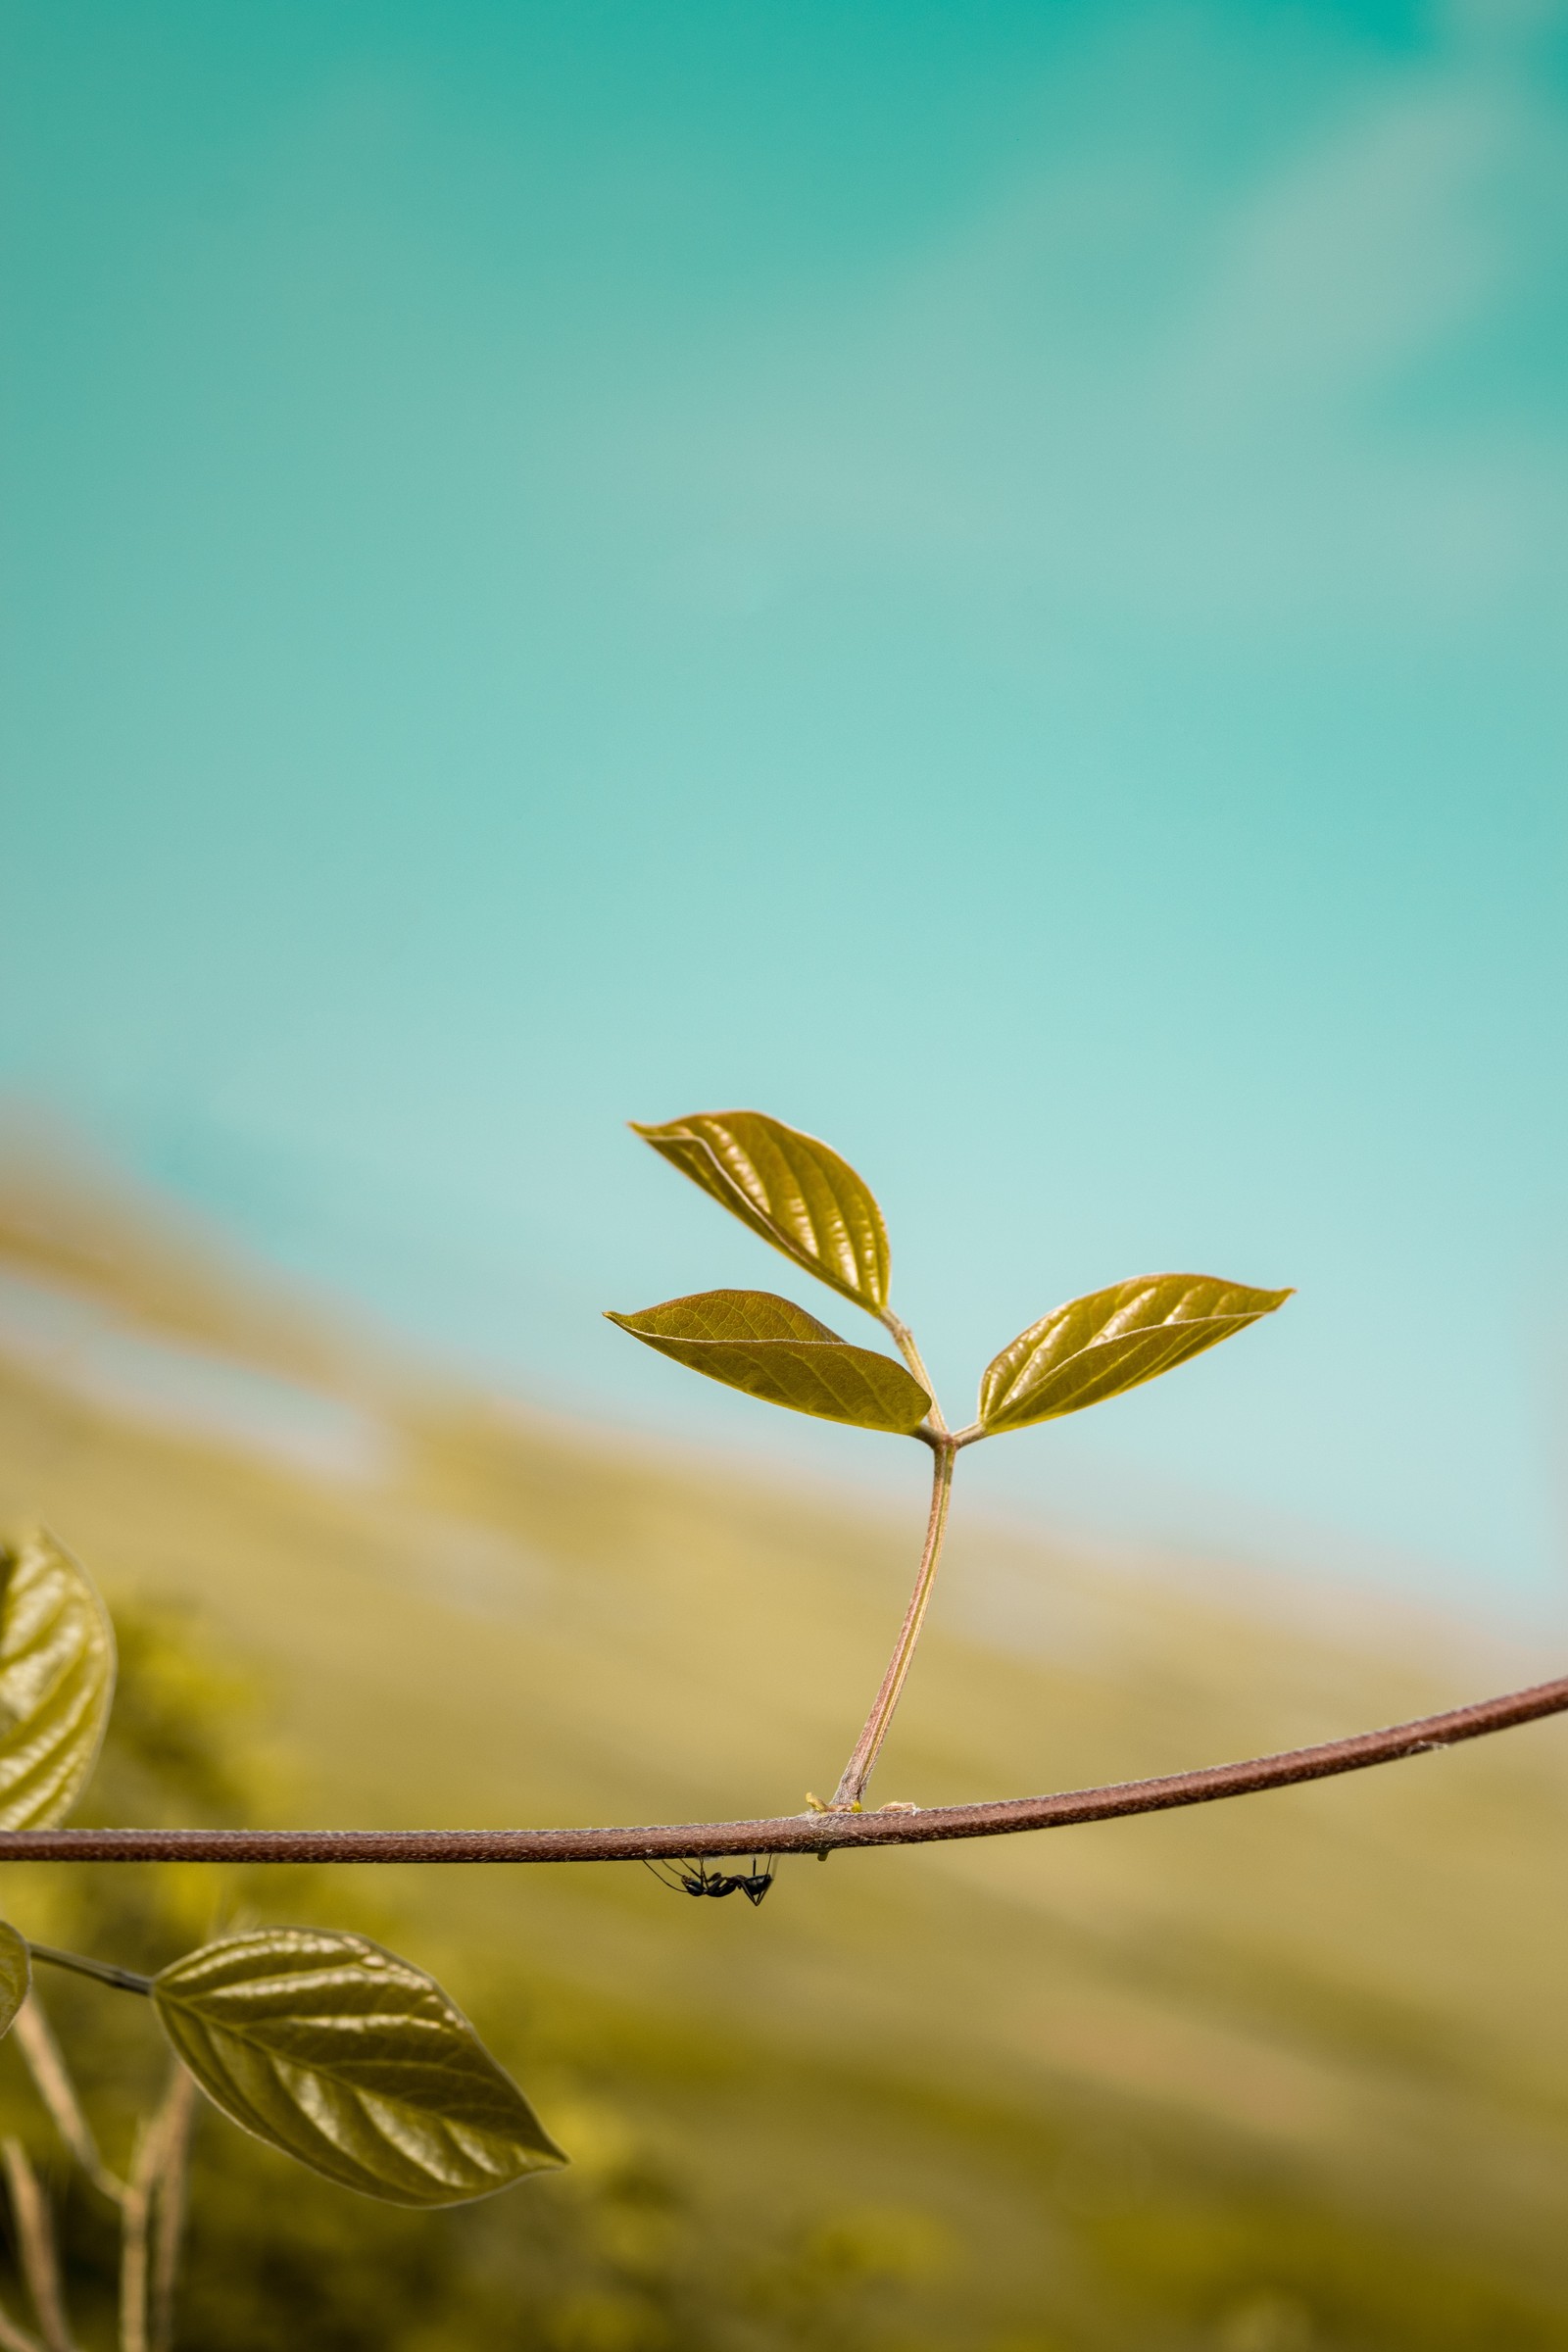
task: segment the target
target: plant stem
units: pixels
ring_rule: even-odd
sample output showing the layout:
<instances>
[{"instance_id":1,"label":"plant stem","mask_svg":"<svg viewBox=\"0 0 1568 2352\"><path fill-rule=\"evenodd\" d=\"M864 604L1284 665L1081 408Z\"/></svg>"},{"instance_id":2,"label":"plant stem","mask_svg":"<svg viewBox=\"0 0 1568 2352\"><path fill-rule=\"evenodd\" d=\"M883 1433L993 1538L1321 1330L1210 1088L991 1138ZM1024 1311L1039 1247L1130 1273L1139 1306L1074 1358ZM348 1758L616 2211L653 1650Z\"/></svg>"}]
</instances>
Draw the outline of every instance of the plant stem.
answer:
<instances>
[{"instance_id":1,"label":"plant stem","mask_svg":"<svg viewBox=\"0 0 1568 2352\"><path fill-rule=\"evenodd\" d=\"M121 2352L169 2352L185 2210L187 2159L197 2085L176 2061L159 2108L139 2129L128 2181L121 2181L106 2167L47 2020L33 1991L18 2017L16 2029L27 2067L63 2140L86 2175L120 2206L122 2216ZM74 2352L62 2297L47 2204L20 2141L0 2143L24 2275L44 2337L43 2352ZM151 1981L104 1964L30 1944L33 1955L122 1987L146 1992ZM0 2352L16 2352L33 2341L18 2334L14 2342L0 2324Z\"/></svg>"},{"instance_id":2,"label":"plant stem","mask_svg":"<svg viewBox=\"0 0 1568 2352\"><path fill-rule=\"evenodd\" d=\"M8 2136L0 2146L16 2231L20 2261L47 2352L75 2352L63 2296L53 2224L47 2199L22 2141Z\"/></svg>"},{"instance_id":3,"label":"plant stem","mask_svg":"<svg viewBox=\"0 0 1568 2352\"><path fill-rule=\"evenodd\" d=\"M197 2102L197 2083L183 2066L175 2061L166 2096L162 2164L153 2215L153 2242L150 2284L149 2352L170 2352L173 2328L173 2308L186 2214L190 2142Z\"/></svg>"},{"instance_id":4,"label":"plant stem","mask_svg":"<svg viewBox=\"0 0 1568 2352\"><path fill-rule=\"evenodd\" d=\"M176 2060L158 2110L140 2126L122 2206L121 2284L121 2352L168 2352L184 2207L186 2159L196 2085Z\"/></svg>"},{"instance_id":5,"label":"plant stem","mask_svg":"<svg viewBox=\"0 0 1568 2352\"><path fill-rule=\"evenodd\" d=\"M156 2122L143 2120L132 2155L127 2192L122 2208L122 2243L120 2300L120 2352L148 2352L147 2309L149 2218L157 2173L159 2134Z\"/></svg>"},{"instance_id":6,"label":"plant stem","mask_svg":"<svg viewBox=\"0 0 1568 2352\"><path fill-rule=\"evenodd\" d=\"M933 1488L926 1534L919 1571L894 1650L861 1736L846 1767L829 1810L856 1810L870 1776L900 1697L917 1644L939 1562L951 1495L956 1447L945 1434L940 1442L933 1443ZM933 1422L939 1417L933 1401Z\"/></svg>"},{"instance_id":7,"label":"plant stem","mask_svg":"<svg viewBox=\"0 0 1568 2352\"><path fill-rule=\"evenodd\" d=\"M29 1941L27 1949L33 1958L120 1988L150 1996L153 1979L115 1966Z\"/></svg>"},{"instance_id":8,"label":"plant stem","mask_svg":"<svg viewBox=\"0 0 1568 2352\"><path fill-rule=\"evenodd\" d=\"M13 2034L39 2094L62 2140L84 2173L102 2192L116 2203L122 2203L126 2186L106 2166L34 1985L14 2022Z\"/></svg>"}]
</instances>

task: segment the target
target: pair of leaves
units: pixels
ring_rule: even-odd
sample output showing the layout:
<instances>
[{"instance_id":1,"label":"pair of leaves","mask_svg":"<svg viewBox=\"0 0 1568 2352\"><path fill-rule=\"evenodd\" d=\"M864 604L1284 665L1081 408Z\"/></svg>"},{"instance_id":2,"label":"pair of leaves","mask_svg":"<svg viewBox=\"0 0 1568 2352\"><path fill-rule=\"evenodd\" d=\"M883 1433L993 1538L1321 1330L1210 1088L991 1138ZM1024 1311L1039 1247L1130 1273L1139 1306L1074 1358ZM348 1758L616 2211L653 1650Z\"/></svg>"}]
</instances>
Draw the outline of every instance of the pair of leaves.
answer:
<instances>
[{"instance_id":1,"label":"pair of leaves","mask_svg":"<svg viewBox=\"0 0 1568 2352\"><path fill-rule=\"evenodd\" d=\"M781 1253L876 1317L889 1300L890 1255L885 1224L876 1199L857 1172L824 1143L758 1111L702 1113L661 1125L631 1124L651 1146ZM766 1292L717 1291L677 1298L633 1315L611 1314L609 1319L675 1361L764 1400L816 1417L897 1434L912 1434L931 1410L931 1397L901 1362L874 1350L855 1347L794 1303Z\"/></svg>"},{"instance_id":2,"label":"pair of leaves","mask_svg":"<svg viewBox=\"0 0 1568 2352\"><path fill-rule=\"evenodd\" d=\"M171 1965L148 1988L169 2040L209 2097L236 2123L337 2182L395 2203L432 2207L487 2194L537 2170L565 2162L521 2092L484 2048L467 2021L429 1976L362 1937L337 1933L286 1928L231 1936ZM0 1552L0 1830L51 1827L67 1815L97 1757L114 1694L115 1647L111 1619L86 1570L41 1530ZM8 2030L30 1987L29 1946L15 1930L0 1921L0 2034Z\"/></svg>"},{"instance_id":3,"label":"pair of leaves","mask_svg":"<svg viewBox=\"0 0 1568 2352\"><path fill-rule=\"evenodd\" d=\"M471 2026L432 1978L358 1935L301 1929L270 1929L229 1936L174 1963L152 1982L151 1996L171 2044L211 2099L236 2124L339 2183L386 2201L420 2208L466 2201L566 2161L521 2092L482 2045Z\"/></svg>"},{"instance_id":4,"label":"pair of leaves","mask_svg":"<svg viewBox=\"0 0 1568 2352\"><path fill-rule=\"evenodd\" d=\"M1001 1434L1079 1410L1152 1379L1278 1308L1292 1292L1266 1291L1192 1274L1155 1274L1134 1278L1062 1305L1032 1325L996 1357L983 1377L976 1434ZM647 1142L773 1247L875 1315L887 1305L889 1251L881 1211L862 1178L824 1144L758 1111L697 1114L660 1126L632 1125ZM911 1434L930 1411L931 1398L901 1363L846 1343L805 1311L770 1294L726 1291L703 1294L611 1320L675 1360L754 1396L798 1411L873 1429Z\"/></svg>"}]
</instances>

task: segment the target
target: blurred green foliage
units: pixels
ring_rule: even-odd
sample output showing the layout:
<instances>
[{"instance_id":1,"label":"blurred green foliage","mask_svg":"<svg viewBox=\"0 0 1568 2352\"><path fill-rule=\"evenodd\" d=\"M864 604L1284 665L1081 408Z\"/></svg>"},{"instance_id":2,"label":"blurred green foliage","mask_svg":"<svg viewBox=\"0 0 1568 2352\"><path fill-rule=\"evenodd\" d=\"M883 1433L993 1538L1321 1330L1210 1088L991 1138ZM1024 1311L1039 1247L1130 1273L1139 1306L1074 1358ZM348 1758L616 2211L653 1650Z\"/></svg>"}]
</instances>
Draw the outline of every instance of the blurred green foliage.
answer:
<instances>
[{"instance_id":1,"label":"blurred green foliage","mask_svg":"<svg viewBox=\"0 0 1568 2352\"><path fill-rule=\"evenodd\" d=\"M717 2241L697 2180L645 2141L607 2080L637 2039L568 1998L543 2035L542 2081L569 2122L577 2163L546 2195L503 2196L458 2212L415 2216L340 2190L288 2164L207 2111L197 2142L193 2213L178 2341L239 2352L268 2352L283 2341L331 2352L421 2352L481 2342L541 2344L556 2352L646 2352L735 2344L874 2345L932 2263L940 2236L920 2215L875 2212L826 2217L803 2230L764 2230L750 2257L733 2226ZM247 1686L204 1653L188 1617L120 1602L115 1611L122 1652L121 1695L84 1821L234 1823L245 1818L268 1776L244 1760ZM34 1935L152 1972L203 1936L260 1914L387 1932L387 1914L324 1871L220 1872L178 1866L60 1869L17 1867L6 1899ZM154 2098L166 2060L148 2004L44 1970L39 1989L111 2160L124 2162L138 2110ZM25 2139L56 2195L74 2313L87 2345L114 2342L119 2242L113 2211L67 2168L13 2047L0 2054L0 2123ZM541 1994L495 1954L475 1957L489 2028L507 2047ZM674 2046L643 2051L644 2082L688 2059ZM11 2278L12 2310L25 2308L21 2281Z\"/></svg>"},{"instance_id":2,"label":"blurred green foliage","mask_svg":"<svg viewBox=\"0 0 1568 2352\"><path fill-rule=\"evenodd\" d=\"M477 2345L581 2352L1091 2352L1131 2345L1180 2352L1454 2352L1568 2345L1568 2307L1488 2267L1333 2209L1300 2179L1211 2132L1064 2095L1048 2116L936 2095L913 2075L824 2066L726 2025L712 2036L534 1973L514 1951L476 1948L455 1988L575 2157L571 2171L459 2211L422 2215L385 2208L314 2179L208 2113L198 2132L191 2238L178 2342L219 2352L453 2352ZM123 1821L239 1821L270 1794L245 1685L207 1654L188 1617L121 1603L122 1695L88 1813ZM417 1928L368 1897L363 1879L313 1871L232 1873L119 1866L13 1870L6 1901L33 1934L152 1970L215 1928L257 1915L395 1933L417 1955ZM42 1991L113 2161L124 2161L137 2106L153 2096L165 2062L147 2004L45 1971ZM112 2345L118 2251L113 2215L89 2187L68 2176L13 2048L0 2053L0 2125L21 2132L45 2169L60 2207L74 2308L88 2352ZM904 2206L824 2196L817 2211L780 2211L757 2149L780 2137L797 2146L897 2141L925 2194ZM1049 2246L1047 2296L976 2242L978 2206L1011 2238Z\"/></svg>"},{"instance_id":3,"label":"blurred green foliage","mask_svg":"<svg viewBox=\"0 0 1568 2352\"><path fill-rule=\"evenodd\" d=\"M209 2113L199 2125L183 2352L1568 2352L1567 1750L1555 1725L1353 1780L1095 1830L783 1865L765 1907L686 1901L631 1867L220 1872L178 1867L9 1868L1 1909L37 1937L151 1969L246 1921L359 1929L438 1976L573 2158L571 2168L463 2210L410 2215L320 2182ZM360 1348L154 1231L51 1180L9 1201L0 1154L0 1263L100 1298L201 1381L217 1360L281 1372L375 1415L381 1466L333 1473L146 1417L0 1355L0 1522L46 1519L110 1592L124 1658L108 1748L76 1819L384 1827L721 1819L787 1810L841 1761L903 1609L923 1495L882 1513L539 1420ZM1279 1588L1007 1534L965 1513L876 1793L934 1802L1129 1778L1406 1719L1527 1672L1427 1620L1363 1608L1330 1586L1282 1610ZM42 1988L115 2163L165 2065L146 2003L61 1976ZM14 2048L0 2045L0 2129L24 2132L60 2195L83 2352L110 2352L116 2251L110 2212L63 2170Z\"/></svg>"}]
</instances>

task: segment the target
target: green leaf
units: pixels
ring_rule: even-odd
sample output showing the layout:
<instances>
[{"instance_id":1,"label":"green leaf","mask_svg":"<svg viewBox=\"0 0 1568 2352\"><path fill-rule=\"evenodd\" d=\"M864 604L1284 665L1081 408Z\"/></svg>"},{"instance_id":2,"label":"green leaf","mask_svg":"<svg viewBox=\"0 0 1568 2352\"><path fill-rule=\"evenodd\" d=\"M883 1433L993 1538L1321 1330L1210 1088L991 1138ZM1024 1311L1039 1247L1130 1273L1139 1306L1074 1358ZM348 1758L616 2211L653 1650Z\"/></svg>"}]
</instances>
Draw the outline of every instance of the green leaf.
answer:
<instances>
[{"instance_id":1,"label":"green leaf","mask_svg":"<svg viewBox=\"0 0 1568 2352\"><path fill-rule=\"evenodd\" d=\"M433 1979L355 1934L298 1929L270 1929L230 1936L169 1966L152 1983L152 1999L173 2048L211 2099L239 2126L339 2183L389 2202L424 2208L467 2201L567 2160L544 2131L524 2096L484 2048L468 2023Z\"/></svg>"},{"instance_id":2,"label":"green leaf","mask_svg":"<svg viewBox=\"0 0 1568 2352\"><path fill-rule=\"evenodd\" d=\"M876 1316L888 1299L890 1263L888 1240L880 1208L861 1177L823 1143L760 1112L736 1110L694 1115L662 1125L632 1124L635 1132L752 1229L801 1266Z\"/></svg>"},{"instance_id":3,"label":"green leaf","mask_svg":"<svg viewBox=\"0 0 1568 2352\"><path fill-rule=\"evenodd\" d=\"M52 1827L67 1817L96 1759L112 1704L116 1668L115 1641L109 1614L85 1570L46 1531L38 1530L14 1546L0 1546L0 1831Z\"/></svg>"},{"instance_id":4,"label":"green leaf","mask_svg":"<svg viewBox=\"0 0 1568 2352\"><path fill-rule=\"evenodd\" d=\"M609 1319L655 1348L693 1369L769 1402L814 1416L897 1434L910 1434L930 1411L931 1398L902 1364L885 1355L850 1345L801 1307L773 1294L721 1290L674 1299L633 1315L610 1314Z\"/></svg>"},{"instance_id":5,"label":"green leaf","mask_svg":"<svg viewBox=\"0 0 1568 2352\"><path fill-rule=\"evenodd\" d=\"M988 1435L1013 1430L1087 1407L1153 1378L1276 1310L1293 1291L1264 1291L1194 1274L1155 1274L1135 1278L1060 1306L1018 1336L989 1366L981 1384L979 1417Z\"/></svg>"},{"instance_id":6,"label":"green leaf","mask_svg":"<svg viewBox=\"0 0 1568 2352\"><path fill-rule=\"evenodd\" d=\"M6 1922L0 1920L0 2037L8 2032L30 1989L30 1958L27 1944L18 1932Z\"/></svg>"}]
</instances>

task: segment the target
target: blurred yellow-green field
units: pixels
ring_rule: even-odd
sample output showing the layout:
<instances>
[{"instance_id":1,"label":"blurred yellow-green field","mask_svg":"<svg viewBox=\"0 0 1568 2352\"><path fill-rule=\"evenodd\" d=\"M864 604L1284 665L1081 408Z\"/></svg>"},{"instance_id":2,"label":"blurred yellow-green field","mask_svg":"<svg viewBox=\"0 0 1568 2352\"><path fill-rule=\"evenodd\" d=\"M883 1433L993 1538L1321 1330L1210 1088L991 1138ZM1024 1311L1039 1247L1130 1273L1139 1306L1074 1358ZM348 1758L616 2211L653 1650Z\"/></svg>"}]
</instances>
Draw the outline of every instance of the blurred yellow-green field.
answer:
<instances>
[{"instance_id":1,"label":"blurred yellow-green field","mask_svg":"<svg viewBox=\"0 0 1568 2352\"><path fill-rule=\"evenodd\" d=\"M5 1907L31 1934L157 1962L234 1912L367 1927L443 1977L575 2159L571 2171L454 2215L391 2214L310 2179L209 2117L200 2142L183 2343L215 2352L279 2345L415 2352L482 2344L595 2352L790 2346L1011 2352L1210 2346L1221 2352L1568 2344L1568 1732L1551 1724L1358 1779L1152 1820L936 1848L784 1863L766 1906L686 1902L634 1866L221 1874L149 1869L12 1872ZM12 1154L0 1188L0 1507L46 1520L98 1575L126 1630L121 1719L88 1816L413 1826L682 1820L793 1810L835 1778L882 1666L910 1571L924 1501L914 1456L906 1511L801 1492L524 1415L288 1299L180 1231L38 1155ZM1141 1563L976 1522L961 1500L932 1621L875 1791L930 1802L1120 1778L1299 1742L1505 1686L1522 1662L1436 1620L1190 1563ZM95 1988L49 1984L50 2007L83 2061L112 2144L154 2062L142 2015ZM110 2343L113 2244L88 2193L61 2184L84 2345ZM47 2144L15 2057L6 2058L5 2125Z\"/></svg>"}]
</instances>

